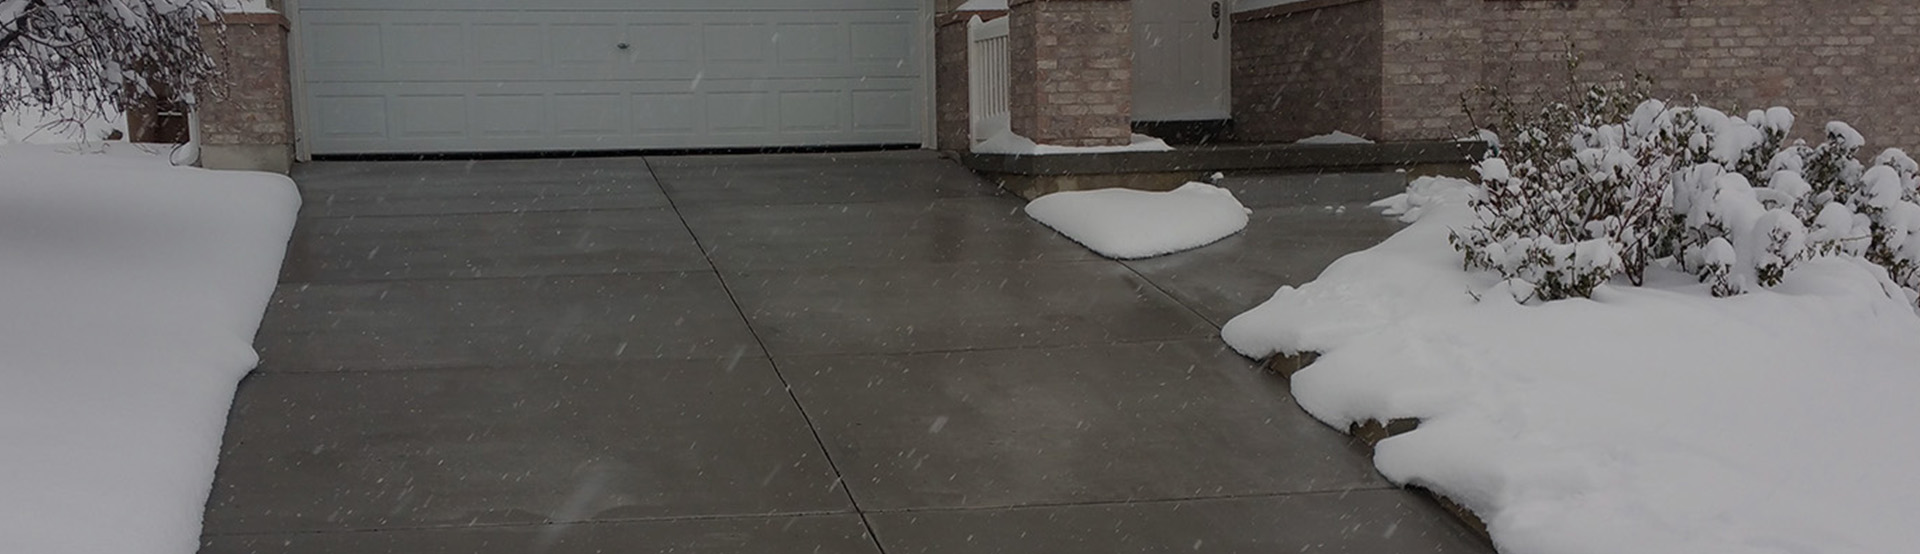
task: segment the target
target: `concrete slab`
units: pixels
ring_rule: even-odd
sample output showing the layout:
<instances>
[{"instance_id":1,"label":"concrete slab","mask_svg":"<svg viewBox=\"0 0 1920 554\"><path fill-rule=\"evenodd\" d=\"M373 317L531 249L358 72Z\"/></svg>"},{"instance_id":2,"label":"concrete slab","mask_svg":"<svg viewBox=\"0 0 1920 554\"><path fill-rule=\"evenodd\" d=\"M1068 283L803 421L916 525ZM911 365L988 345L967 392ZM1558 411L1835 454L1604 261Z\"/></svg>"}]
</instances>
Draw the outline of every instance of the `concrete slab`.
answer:
<instances>
[{"instance_id":1,"label":"concrete slab","mask_svg":"<svg viewBox=\"0 0 1920 554\"><path fill-rule=\"evenodd\" d=\"M244 383L237 397L206 519L207 533L219 534L464 526L482 524L605 521L638 518L852 511L851 505L771 365L760 357L725 360L657 361L541 369L422 370L386 373L258 375Z\"/></svg>"},{"instance_id":2,"label":"concrete slab","mask_svg":"<svg viewBox=\"0 0 1920 554\"><path fill-rule=\"evenodd\" d=\"M201 554L249 554L269 552L282 554L471 554L483 552L569 554L879 554L860 517L853 515L770 517L489 527L437 530L398 530L371 532L278 534L206 537Z\"/></svg>"},{"instance_id":3,"label":"concrete slab","mask_svg":"<svg viewBox=\"0 0 1920 554\"><path fill-rule=\"evenodd\" d=\"M925 151L824 155L303 164L295 173L309 201L287 277L256 339L265 364L239 391L209 509L205 552L876 552L840 479L849 484L895 552L1458 551L1441 511L1386 486L1344 436L1307 419L1272 380L1216 343L1214 326L1193 309L1220 320L1330 256L1366 246L1381 232L1371 215L1332 217L1314 211L1398 192L1398 176L1243 178L1240 193L1257 211L1251 234L1196 252L1127 266L1099 259L1020 215L1019 204L957 165ZM674 214L684 215L723 272L712 269ZM785 387L786 379L819 418L808 422ZM764 356L763 337L785 376Z\"/></svg>"},{"instance_id":4,"label":"concrete slab","mask_svg":"<svg viewBox=\"0 0 1920 554\"><path fill-rule=\"evenodd\" d=\"M1153 285L1118 263L1100 262L1029 264L959 264L816 268L725 273L727 283L764 344L775 356L811 354L890 353L1065 345L1208 337L1218 334L1214 326L1159 291Z\"/></svg>"},{"instance_id":5,"label":"concrete slab","mask_svg":"<svg viewBox=\"0 0 1920 554\"><path fill-rule=\"evenodd\" d=\"M1379 215L1361 203L1331 207L1276 207L1256 208L1245 231L1214 244L1190 251L1125 263L1178 300L1219 325L1267 300L1280 286L1298 286L1316 279L1323 270L1341 257L1377 245L1402 228L1402 223Z\"/></svg>"},{"instance_id":6,"label":"concrete slab","mask_svg":"<svg viewBox=\"0 0 1920 554\"><path fill-rule=\"evenodd\" d=\"M868 510L1007 506L1335 491L1391 487L1367 462L1363 445L1311 418L1292 403L1283 383L1212 339L1179 342L889 356L799 357L782 360L782 367L861 506Z\"/></svg>"},{"instance_id":7,"label":"concrete slab","mask_svg":"<svg viewBox=\"0 0 1920 554\"><path fill-rule=\"evenodd\" d=\"M662 186L678 206L715 205L756 205L865 202L897 200L928 200L936 198L997 195L998 189L955 162L928 151L860 152L856 153L658 157L647 158Z\"/></svg>"},{"instance_id":8,"label":"concrete slab","mask_svg":"<svg viewBox=\"0 0 1920 554\"><path fill-rule=\"evenodd\" d=\"M706 358L762 355L760 348L717 277L709 272L511 279L454 280L281 286L276 292L255 343L264 357L260 371L382 370L449 367L519 366L575 362L609 362L655 358Z\"/></svg>"},{"instance_id":9,"label":"concrete slab","mask_svg":"<svg viewBox=\"0 0 1920 554\"><path fill-rule=\"evenodd\" d=\"M441 215L471 213L514 213L530 211L655 208L667 206L667 200L641 158L583 158L579 159L334 162L299 163L292 172L305 200L301 215L308 217L333 217L371 215Z\"/></svg>"},{"instance_id":10,"label":"concrete slab","mask_svg":"<svg viewBox=\"0 0 1920 554\"><path fill-rule=\"evenodd\" d=\"M1408 182L1406 174L1391 172L1372 173L1312 173L1231 175L1219 180L1217 184L1232 191L1247 206L1256 210L1269 207L1335 206L1353 204L1365 204L1405 192Z\"/></svg>"},{"instance_id":11,"label":"concrete slab","mask_svg":"<svg viewBox=\"0 0 1920 554\"><path fill-rule=\"evenodd\" d=\"M282 274L282 282L294 283L436 278L479 278L628 273L646 271L698 271L712 268L677 213L670 209L637 210L537 212L490 214L306 219L297 227Z\"/></svg>"},{"instance_id":12,"label":"concrete slab","mask_svg":"<svg viewBox=\"0 0 1920 554\"><path fill-rule=\"evenodd\" d=\"M697 206L681 210L718 267L731 270L771 268L896 264L1061 261L1087 261L1099 257L1024 215L1024 203L1012 198L984 197L924 201L764 206Z\"/></svg>"},{"instance_id":13,"label":"concrete slab","mask_svg":"<svg viewBox=\"0 0 1920 554\"><path fill-rule=\"evenodd\" d=\"M888 554L953 554L987 552L1007 554L1287 553L1410 554L1494 553L1492 549L1445 516L1427 500L1399 489L1255 498L1009 509L870 514L869 520Z\"/></svg>"}]
</instances>

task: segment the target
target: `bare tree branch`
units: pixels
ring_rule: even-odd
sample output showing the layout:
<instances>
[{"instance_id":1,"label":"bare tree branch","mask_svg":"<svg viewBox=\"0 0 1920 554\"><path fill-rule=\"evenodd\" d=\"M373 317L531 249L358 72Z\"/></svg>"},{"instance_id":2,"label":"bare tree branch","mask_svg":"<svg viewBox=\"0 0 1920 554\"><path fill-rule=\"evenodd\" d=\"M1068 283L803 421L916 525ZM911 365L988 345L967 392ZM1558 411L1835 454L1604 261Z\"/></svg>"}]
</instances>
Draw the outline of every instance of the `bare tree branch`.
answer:
<instances>
[{"instance_id":1,"label":"bare tree branch","mask_svg":"<svg viewBox=\"0 0 1920 554\"><path fill-rule=\"evenodd\" d=\"M199 30L205 19L218 13L211 0L0 0L0 112L29 108L102 115L109 110L124 109L135 100L128 95L157 96L162 100L191 101L194 92L214 76L215 66L204 51Z\"/></svg>"}]
</instances>

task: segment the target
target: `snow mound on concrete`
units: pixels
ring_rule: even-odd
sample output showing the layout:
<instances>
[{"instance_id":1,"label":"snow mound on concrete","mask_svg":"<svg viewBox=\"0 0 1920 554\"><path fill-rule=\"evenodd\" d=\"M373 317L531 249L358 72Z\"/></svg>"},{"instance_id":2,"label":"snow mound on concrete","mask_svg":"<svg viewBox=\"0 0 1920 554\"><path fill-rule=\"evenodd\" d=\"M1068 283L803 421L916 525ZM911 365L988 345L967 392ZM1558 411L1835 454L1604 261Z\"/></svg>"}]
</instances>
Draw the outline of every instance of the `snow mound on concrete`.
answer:
<instances>
[{"instance_id":1,"label":"snow mound on concrete","mask_svg":"<svg viewBox=\"0 0 1920 554\"><path fill-rule=\"evenodd\" d=\"M1920 540L1920 476L1908 463L1920 457L1919 404L1911 399L1920 382L1920 318L1878 267L1844 258L1809 259L1778 287L1720 299L1687 273L1650 269L1645 286L1604 285L1591 298L1522 306L1496 277L1467 272L1446 238L1472 216L1464 199L1476 188L1462 181L1427 180L1381 206L1418 221L1385 243L1336 262L1312 284L1281 289L1269 302L1231 321L1222 334L1236 350L1254 357L1312 351L1324 355L1292 380L1301 407L1339 430L1363 420L1419 419L1419 429L1380 442L1374 460L1383 474L1397 483L1427 487L1460 502L1484 518L1501 552L1536 554L1635 553L1868 553L1910 551Z\"/></svg>"},{"instance_id":2,"label":"snow mound on concrete","mask_svg":"<svg viewBox=\"0 0 1920 554\"><path fill-rule=\"evenodd\" d=\"M1230 191L1204 183L1189 183L1171 192L1152 192L1123 189L1111 189L1054 193L1035 200L1025 208L1029 216L1104 256L1117 259L1139 259L1193 249L1213 243L1239 232L1247 226L1251 212L1240 203Z\"/></svg>"},{"instance_id":3,"label":"snow mound on concrete","mask_svg":"<svg viewBox=\"0 0 1920 554\"><path fill-rule=\"evenodd\" d=\"M1367 144L1374 144L1372 140L1356 135L1340 131L1336 131L1326 134L1310 137L1296 141L1296 144L1311 145Z\"/></svg>"},{"instance_id":4,"label":"snow mound on concrete","mask_svg":"<svg viewBox=\"0 0 1920 554\"><path fill-rule=\"evenodd\" d=\"M81 147L0 146L0 316L0 490L0 552L46 554L74 553L189 554L198 550L201 519L212 482L226 416L238 381L258 363L251 341L271 295L299 203L299 195L287 177L262 173L210 171L169 166L164 148L148 152L124 143Z\"/></svg>"}]
</instances>

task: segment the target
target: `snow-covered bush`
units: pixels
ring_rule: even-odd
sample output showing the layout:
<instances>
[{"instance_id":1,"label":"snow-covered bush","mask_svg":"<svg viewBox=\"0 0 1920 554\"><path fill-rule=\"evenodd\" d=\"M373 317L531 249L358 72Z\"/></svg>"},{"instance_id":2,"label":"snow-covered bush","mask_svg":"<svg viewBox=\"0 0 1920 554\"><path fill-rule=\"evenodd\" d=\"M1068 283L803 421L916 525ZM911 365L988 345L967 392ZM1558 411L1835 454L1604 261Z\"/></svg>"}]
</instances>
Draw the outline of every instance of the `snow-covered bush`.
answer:
<instances>
[{"instance_id":1,"label":"snow-covered bush","mask_svg":"<svg viewBox=\"0 0 1920 554\"><path fill-rule=\"evenodd\" d=\"M1640 80L1621 86L1595 86L1588 89L1577 104L1551 103L1534 114L1522 114L1506 96L1492 90L1492 109L1498 118L1493 130L1503 139L1498 156L1479 165L1484 191L1473 203L1482 225L1454 235L1455 245L1465 252L1468 266L1496 271L1504 277L1524 283L1527 293L1547 300L1590 295L1594 288L1622 272L1638 282L1651 258L1640 255L1667 238L1649 234L1665 216L1661 191L1665 181L1656 159L1640 159L1657 153L1654 149L1629 150L1620 122L1627 119L1646 96L1647 82Z\"/></svg>"},{"instance_id":2,"label":"snow-covered bush","mask_svg":"<svg viewBox=\"0 0 1920 554\"><path fill-rule=\"evenodd\" d=\"M1637 89L1595 87L1580 106L1556 105L1503 131L1510 138L1496 156L1478 165L1485 194L1472 201L1479 221L1452 237L1470 268L1490 270L1514 282L1517 293L1541 300L1590 296L1595 288L1619 275L1638 285L1650 263L1668 263L1699 277L1717 295L1730 295L1778 284L1798 262L1820 255L1858 256L1881 267L1914 298L1920 298L1920 181L1920 164L1896 148L1885 151L1867 165L1857 158L1865 139L1846 123L1829 123L1823 143L1786 142L1796 120L1787 108L1752 111L1744 119L1704 106L1672 106L1657 100L1645 100ZM1627 99L1640 101L1629 113L1619 108Z\"/></svg>"}]
</instances>

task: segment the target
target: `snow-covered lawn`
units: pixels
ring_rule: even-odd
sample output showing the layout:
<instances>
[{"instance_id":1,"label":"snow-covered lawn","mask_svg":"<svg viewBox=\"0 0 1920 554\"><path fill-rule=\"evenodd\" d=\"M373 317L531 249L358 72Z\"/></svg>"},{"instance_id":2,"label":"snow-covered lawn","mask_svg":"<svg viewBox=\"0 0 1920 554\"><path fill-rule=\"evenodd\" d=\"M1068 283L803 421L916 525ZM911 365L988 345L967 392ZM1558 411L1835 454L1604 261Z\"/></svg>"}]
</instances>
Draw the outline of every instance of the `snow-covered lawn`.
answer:
<instances>
[{"instance_id":1,"label":"snow-covered lawn","mask_svg":"<svg viewBox=\"0 0 1920 554\"><path fill-rule=\"evenodd\" d=\"M1381 203L1415 223L1380 246L1339 260L1312 284L1279 290L1272 300L1228 323L1223 336L1248 357L1316 351L1324 356L1292 379L1301 406L1337 429L1365 420L1420 419L1418 430L1380 442L1375 463L1393 481L1427 487L1463 503L1487 521L1499 549L1509 554L1638 553L1877 553L1913 551L1920 539L1920 475L1911 462L1920 458L1920 401L1920 317L1884 272L1858 259L1820 258L1796 268L1779 287L1717 299L1690 274L1654 268L1645 287L1605 285L1593 297L1522 306L1493 277L1466 272L1448 234L1472 222L1465 181L1422 178L1407 195Z\"/></svg>"},{"instance_id":2,"label":"snow-covered lawn","mask_svg":"<svg viewBox=\"0 0 1920 554\"><path fill-rule=\"evenodd\" d=\"M1153 192L1123 189L1059 192L1036 199L1025 208L1029 216L1103 256L1118 259L1136 259L1157 256L1205 246L1239 232L1248 225L1250 212L1230 191L1209 184L1194 182L1168 192Z\"/></svg>"},{"instance_id":3,"label":"snow-covered lawn","mask_svg":"<svg viewBox=\"0 0 1920 554\"><path fill-rule=\"evenodd\" d=\"M71 147L0 145L0 487L0 553L190 553L197 550L202 511L209 492L225 419L238 380L258 362L251 341L272 291L300 199L290 180L273 174L208 171L170 166L164 158L120 143L87 148L107 153L74 154Z\"/></svg>"}]
</instances>

